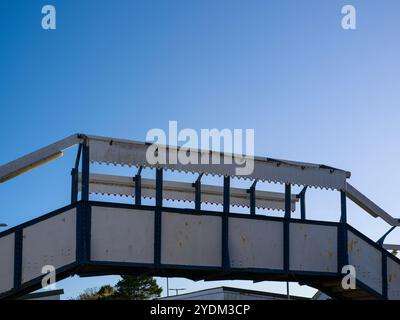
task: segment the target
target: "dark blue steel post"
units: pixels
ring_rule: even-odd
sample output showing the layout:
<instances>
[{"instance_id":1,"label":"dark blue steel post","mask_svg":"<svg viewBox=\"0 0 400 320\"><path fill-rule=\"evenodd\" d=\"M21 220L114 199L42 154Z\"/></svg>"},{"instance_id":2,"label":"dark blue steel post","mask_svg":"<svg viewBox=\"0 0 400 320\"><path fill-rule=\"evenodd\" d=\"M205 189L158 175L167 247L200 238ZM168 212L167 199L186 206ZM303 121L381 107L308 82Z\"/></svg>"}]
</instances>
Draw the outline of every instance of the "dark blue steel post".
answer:
<instances>
[{"instance_id":1,"label":"dark blue steel post","mask_svg":"<svg viewBox=\"0 0 400 320\"><path fill-rule=\"evenodd\" d=\"M91 235L91 209L90 205L86 202L78 203L77 210L76 235L76 259L79 264L84 264L90 261L90 257L91 255L90 251Z\"/></svg>"},{"instance_id":2,"label":"dark blue steel post","mask_svg":"<svg viewBox=\"0 0 400 320\"><path fill-rule=\"evenodd\" d=\"M291 185L289 184L285 184L285 210L284 229L284 270L289 273L290 265L289 257L290 251L290 229L291 207Z\"/></svg>"},{"instance_id":3,"label":"dark blue steel post","mask_svg":"<svg viewBox=\"0 0 400 320\"><path fill-rule=\"evenodd\" d=\"M20 229L16 230L14 236L14 282L14 289L17 289L21 287L22 283L22 259L23 237L23 231L21 227Z\"/></svg>"},{"instance_id":4,"label":"dark blue steel post","mask_svg":"<svg viewBox=\"0 0 400 320\"><path fill-rule=\"evenodd\" d=\"M305 186L300 193L300 207L301 219L304 220L306 219L306 213L305 196L307 188L307 186Z\"/></svg>"},{"instance_id":5,"label":"dark blue steel post","mask_svg":"<svg viewBox=\"0 0 400 320\"><path fill-rule=\"evenodd\" d=\"M256 209L256 186L257 180L255 180L251 186L247 191L249 193L250 199L250 213L251 215L255 215Z\"/></svg>"},{"instance_id":6,"label":"dark blue steel post","mask_svg":"<svg viewBox=\"0 0 400 320\"><path fill-rule=\"evenodd\" d=\"M291 216L291 185L289 184L285 184L285 218L290 218Z\"/></svg>"},{"instance_id":7,"label":"dark blue steel post","mask_svg":"<svg viewBox=\"0 0 400 320\"><path fill-rule=\"evenodd\" d=\"M385 252L380 253L382 254L382 295L384 299L388 299L388 285L387 266L387 253Z\"/></svg>"},{"instance_id":8,"label":"dark blue steel post","mask_svg":"<svg viewBox=\"0 0 400 320\"><path fill-rule=\"evenodd\" d=\"M300 199L300 205L301 215L301 219L304 220L306 219L306 215L305 202L305 197L303 194Z\"/></svg>"},{"instance_id":9,"label":"dark blue steel post","mask_svg":"<svg viewBox=\"0 0 400 320\"><path fill-rule=\"evenodd\" d=\"M224 272L228 271L230 267L229 248L228 244L229 242L229 223L230 199L230 179L229 175L224 177L223 196L223 202L222 225L222 268Z\"/></svg>"},{"instance_id":10,"label":"dark blue steel post","mask_svg":"<svg viewBox=\"0 0 400 320\"><path fill-rule=\"evenodd\" d=\"M340 191L341 199L341 215L340 222L346 224L347 222L347 211L346 192L344 191Z\"/></svg>"},{"instance_id":11,"label":"dark blue steel post","mask_svg":"<svg viewBox=\"0 0 400 320\"><path fill-rule=\"evenodd\" d=\"M161 217L163 197L163 170L160 168L156 168L156 197L155 220L155 231L154 254L154 263L157 268L161 265L161 224L162 220Z\"/></svg>"},{"instance_id":12,"label":"dark blue steel post","mask_svg":"<svg viewBox=\"0 0 400 320\"><path fill-rule=\"evenodd\" d=\"M84 264L90 260L90 252L91 230L91 208L88 202L89 200L89 182L90 170L89 147L85 142L82 146L82 186L81 197L82 201L77 207L76 237L76 258L78 263Z\"/></svg>"},{"instance_id":13,"label":"dark blue steel post","mask_svg":"<svg viewBox=\"0 0 400 320\"><path fill-rule=\"evenodd\" d=\"M345 191L340 191L341 199L341 212L340 223L338 229L338 266L338 272L341 273L344 266L349 264L348 253L348 246L347 223L347 202L346 204L347 197Z\"/></svg>"},{"instance_id":14,"label":"dark blue steel post","mask_svg":"<svg viewBox=\"0 0 400 320\"><path fill-rule=\"evenodd\" d=\"M89 148L90 147L85 144L82 148L82 188L81 199L85 201L89 201L89 183L90 167L89 152Z\"/></svg>"},{"instance_id":15,"label":"dark blue steel post","mask_svg":"<svg viewBox=\"0 0 400 320\"><path fill-rule=\"evenodd\" d=\"M203 173L201 173L197 179L192 185L195 189L195 210L201 210L201 179L203 175Z\"/></svg>"},{"instance_id":16,"label":"dark blue steel post","mask_svg":"<svg viewBox=\"0 0 400 320\"><path fill-rule=\"evenodd\" d=\"M76 203L78 200L78 184L79 164L81 156L82 150L82 144L79 144L75 162L75 165L71 172L71 204Z\"/></svg>"},{"instance_id":17,"label":"dark blue steel post","mask_svg":"<svg viewBox=\"0 0 400 320\"><path fill-rule=\"evenodd\" d=\"M141 205L141 175L139 174L137 174L134 179L135 185L135 204L137 205Z\"/></svg>"},{"instance_id":18,"label":"dark blue steel post","mask_svg":"<svg viewBox=\"0 0 400 320\"><path fill-rule=\"evenodd\" d=\"M382 253L382 295L384 299L388 299L388 288L387 269L387 253L385 249ZM386 238L396 227L397 226L392 226L377 242L378 245L382 247Z\"/></svg>"},{"instance_id":19,"label":"dark blue steel post","mask_svg":"<svg viewBox=\"0 0 400 320\"><path fill-rule=\"evenodd\" d=\"M384 242L386 238L397 226L393 226L376 242L376 243L382 247L383 247Z\"/></svg>"},{"instance_id":20,"label":"dark blue steel post","mask_svg":"<svg viewBox=\"0 0 400 320\"><path fill-rule=\"evenodd\" d=\"M75 168L74 167L71 171L71 204L77 202L78 198L78 187L77 189L78 181L78 170Z\"/></svg>"},{"instance_id":21,"label":"dark blue steel post","mask_svg":"<svg viewBox=\"0 0 400 320\"><path fill-rule=\"evenodd\" d=\"M137 205L141 205L141 173L143 168L144 167L140 166L138 171L133 180L135 184L135 204Z\"/></svg>"},{"instance_id":22,"label":"dark blue steel post","mask_svg":"<svg viewBox=\"0 0 400 320\"><path fill-rule=\"evenodd\" d=\"M163 193L163 171L161 168L157 168L156 171L156 206L158 207L162 207L163 199L162 197Z\"/></svg>"},{"instance_id":23,"label":"dark blue steel post","mask_svg":"<svg viewBox=\"0 0 400 320\"><path fill-rule=\"evenodd\" d=\"M195 210L201 210L201 183L200 181L196 181L195 186Z\"/></svg>"}]
</instances>

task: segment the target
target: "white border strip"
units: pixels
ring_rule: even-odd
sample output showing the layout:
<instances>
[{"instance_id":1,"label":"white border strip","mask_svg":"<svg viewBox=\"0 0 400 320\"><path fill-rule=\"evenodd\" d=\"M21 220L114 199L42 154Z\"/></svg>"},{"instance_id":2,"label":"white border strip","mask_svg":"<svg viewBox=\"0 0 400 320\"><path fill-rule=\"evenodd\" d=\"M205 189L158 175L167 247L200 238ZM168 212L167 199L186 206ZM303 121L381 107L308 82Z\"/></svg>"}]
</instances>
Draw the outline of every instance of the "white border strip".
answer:
<instances>
[{"instance_id":1,"label":"white border strip","mask_svg":"<svg viewBox=\"0 0 400 320\"><path fill-rule=\"evenodd\" d=\"M149 165L146 159L146 151L149 145L145 143L125 140L92 136L88 136L90 149L90 158L92 162L120 165L134 166L153 167L157 166L169 170L175 170L184 172L201 173L222 176L228 176L247 179L254 179L277 183L289 183L295 185L304 185L329 189L345 190L346 186L346 179L351 176L349 172L321 165L257 157L254 158L254 170L252 174L243 176L236 175L236 169L240 167L238 164L225 164L223 159L234 156L218 152L193 149L190 152L196 152L195 158L201 159L207 156L210 160L213 155L221 159L220 164L201 164L199 159L199 164L175 164ZM167 152L177 147L159 146L161 152ZM246 159L246 157L235 155L235 157Z\"/></svg>"}]
</instances>

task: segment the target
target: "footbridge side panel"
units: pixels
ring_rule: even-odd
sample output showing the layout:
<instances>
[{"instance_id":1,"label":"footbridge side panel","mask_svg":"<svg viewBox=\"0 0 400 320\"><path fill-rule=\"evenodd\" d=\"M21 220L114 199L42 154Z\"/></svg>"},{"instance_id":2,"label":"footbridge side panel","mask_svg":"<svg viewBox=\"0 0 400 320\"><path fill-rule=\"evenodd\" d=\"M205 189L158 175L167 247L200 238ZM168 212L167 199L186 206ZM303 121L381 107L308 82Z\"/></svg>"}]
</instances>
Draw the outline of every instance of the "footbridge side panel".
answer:
<instances>
[{"instance_id":1,"label":"footbridge side panel","mask_svg":"<svg viewBox=\"0 0 400 320\"><path fill-rule=\"evenodd\" d=\"M400 261L374 242L350 226L346 224L348 243L345 253L340 245L341 225L337 223L234 213L224 214L211 211L108 203L92 201L75 203L0 233L0 297L15 297L24 290L38 289L44 274L43 266L52 266L56 270L57 280L72 274L87 276L103 274L151 274L157 276L181 276L195 279L218 280L231 278L247 280L274 279L280 281L300 279L305 283L313 284L327 287L344 276L339 271L339 261L344 252L348 257L348 264L355 266L357 283L361 291L353 293L366 297L373 296L400 299ZM350 293L342 292L344 298L353 298ZM339 292L342 288L337 285L334 289ZM81 259L80 251L85 253Z\"/></svg>"},{"instance_id":2,"label":"footbridge side panel","mask_svg":"<svg viewBox=\"0 0 400 320\"><path fill-rule=\"evenodd\" d=\"M229 250L231 267L239 269L254 268L260 269L283 270L283 250L284 246L283 239L283 221L274 221L250 219L236 218L231 217L229 220Z\"/></svg>"},{"instance_id":3,"label":"footbridge side panel","mask_svg":"<svg viewBox=\"0 0 400 320\"><path fill-rule=\"evenodd\" d=\"M290 227L290 269L295 271L318 272L322 272L336 273L338 268L338 245L338 227L334 226L291 222Z\"/></svg>"},{"instance_id":4,"label":"footbridge side panel","mask_svg":"<svg viewBox=\"0 0 400 320\"><path fill-rule=\"evenodd\" d=\"M59 269L76 261L76 210L75 208L27 227L23 229L22 264L22 284L44 275L45 271L44 266L50 266Z\"/></svg>"},{"instance_id":5,"label":"footbridge side panel","mask_svg":"<svg viewBox=\"0 0 400 320\"><path fill-rule=\"evenodd\" d=\"M355 266L356 272L356 279L367 285L372 289L380 294L382 293L382 251L377 248L376 245L373 245L353 232L348 230L348 247L349 265Z\"/></svg>"},{"instance_id":6,"label":"footbridge side panel","mask_svg":"<svg viewBox=\"0 0 400 320\"><path fill-rule=\"evenodd\" d=\"M91 261L148 264L153 264L154 260L154 212L146 210L140 210L120 208L110 208L108 207L92 206L91 231Z\"/></svg>"},{"instance_id":7,"label":"footbridge side panel","mask_svg":"<svg viewBox=\"0 0 400 320\"><path fill-rule=\"evenodd\" d=\"M16 234L12 233L0 239L0 293L10 291L14 286L14 255L15 239L15 235Z\"/></svg>"},{"instance_id":8,"label":"footbridge side panel","mask_svg":"<svg viewBox=\"0 0 400 320\"><path fill-rule=\"evenodd\" d=\"M400 264L390 257L388 257L387 260L387 270L388 292L388 299L391 300L400 300Z\"/></svg>"}]
</instances>

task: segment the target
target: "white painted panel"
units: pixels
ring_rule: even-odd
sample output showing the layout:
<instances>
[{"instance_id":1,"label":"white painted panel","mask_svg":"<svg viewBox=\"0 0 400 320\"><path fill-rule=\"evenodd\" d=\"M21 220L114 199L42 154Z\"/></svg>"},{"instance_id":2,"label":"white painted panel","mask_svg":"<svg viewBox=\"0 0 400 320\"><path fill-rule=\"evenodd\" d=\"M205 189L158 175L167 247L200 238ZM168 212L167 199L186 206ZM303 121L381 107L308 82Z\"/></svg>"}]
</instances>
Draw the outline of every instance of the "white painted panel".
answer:
<instances>
[{"instance_id":1,"label":"white painted panel","mask_svg":"<svg viewBox=\"0 0 400 320\"><path fill-rule=\"evenodd\" d=\"M400 300L400 264L389 258L387 260L387 268L388 290L388 298L391 300Z\"/></svg>"},{"instance_id":2,"label":"white painted panel","mask_svg":"<svg viewBox=\"0 0 400 320\"><path fill-rule=\"evenodd\" d=\"M349 264L354 266L356 270L356 278L376 291L380 293L382 292L382 255L380 251L368 243L364 240L349 231L348 234L348 242Z\"/></svg>"},{"instance_id":3,"label":"white painted panel","mask_svg":"<svg viewBox=\"0 0 400 320\"><path fill-rule=\"evenodd\" d=\"M23 283L33 279L42 275L42 268L46 265L53 265L56 269L68 264L73 263L76 259L76 209L72 209L65 212L43 221L42 221L23 229L23 247L22 280Z\"/></svg>"},{"instance_id":4,"label":"white painted panel","mask_svg":"<svg viewBox=\"0 0 400 320\"><path fill-rule=\"evenodd\" d=\"M318 225L299 223L290 223L290 246L289 253L290 269L300 271L331 272L337 272L337 228L333 226Z\"/></svg>"},{"instance_id":5,"label":"white painted panel","mask_svg":"<svg viewBox=\"0 0 400 320\"><path fill-rule=\"evenodd\" d=\"M276 221L257 220L242 218L229 218L229 250L231 266L235 268L255 268L278 269L283 269L283 223Z\"/></svg>"},{"instance_id":6,"label":"white painted panel","mask_svg":"<svg viewBox=\"0 0 400 320\"><path fill-rule=\"evenodd\" d=\"M14 265L14 241L15 237L13 233L1 238L0 239L0 294L9 290L13 289Z\"/></svg>"},{"instance_id":7,"label":"white painted panel","mask_svg":"<svg viewBox=\"0 0 400 320\"><path fill-rule=\"evenodd\" d=\"M145 210L138 210L119 208L97 207L92 207L91 242L91 260L98 261L118 262L141 263L154 263L154 212Z\"/></svg>"},{"instance_id":8,"label":"white painted panel","mask_svg":"<svg viewBox=\"0 0 400 320\"><path fill-rule=\"evenodd\" d=\"M168 212L162 212L162 239L161 243L162 251L161 263L165 264L188 265L195 266L208 266L212 267L221 266L221 216L180 214Z\"/></svg>"}]
</instances>

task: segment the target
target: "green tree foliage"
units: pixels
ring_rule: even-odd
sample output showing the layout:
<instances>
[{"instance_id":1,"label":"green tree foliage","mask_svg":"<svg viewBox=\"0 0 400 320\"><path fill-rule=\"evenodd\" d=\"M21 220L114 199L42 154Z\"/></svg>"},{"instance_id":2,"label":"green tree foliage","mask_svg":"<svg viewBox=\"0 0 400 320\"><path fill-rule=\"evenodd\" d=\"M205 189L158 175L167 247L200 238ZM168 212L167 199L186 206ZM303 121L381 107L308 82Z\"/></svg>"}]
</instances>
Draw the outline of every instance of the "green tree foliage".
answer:
<instances>
[{"instance_id":1,"label":"green tree foliage","mask_svg":"<svg viewBox=\"0 0 400 320\"><path fill-rule=\"evenodd\" d=\"M162 288L158 286L156 281L153 277L145 276L122 276L122 279L117 283L115 287L108 285L103 286L98 290L95 288L88 289L78 296L78 300L149 300L160 296L162 292Z\"/></svg>"},{"instance_id":2,"label":"green tree foliage","mask_svg":"<svg viewBox=\"0 0 400 320\"><path fill-rule=\"evenodd\" d=\"M111 286L109 285L105 285L98 289L97 291L97 288L92 288L86 289L83 293L78 296L78 300L108 300L113 299L115 293L115 289Z\"/></svg>"},{"instance_id":3,"label":"green tree foliage","mask_svg":"<svg viewBox=\"0 0 400 320\"><path fill-rule=\"evenodd\" d=\"M98 290L95 288L88 288L90 289L86 289L84 292L79 295L77 299L80 300L98 300Z\"/></svg>"},{"instance_id":4,"label":"green tree foliage","mask_svg":"<svg viewBox=\"0 0 400 320\"><path fill-rule=\"evenodd\" d=\"M156 281L153 277L145 276L134 277L132 276L122 276L122 278L116 285L116 291L115 295L118 299L129 300L147 300L155 298L161 296L162 288L157 285Z\"/></svg>"}]
</instances>

